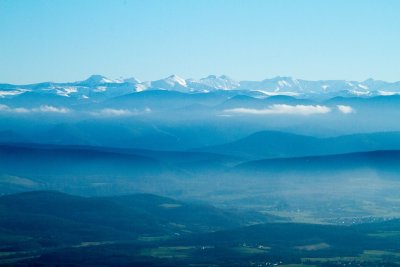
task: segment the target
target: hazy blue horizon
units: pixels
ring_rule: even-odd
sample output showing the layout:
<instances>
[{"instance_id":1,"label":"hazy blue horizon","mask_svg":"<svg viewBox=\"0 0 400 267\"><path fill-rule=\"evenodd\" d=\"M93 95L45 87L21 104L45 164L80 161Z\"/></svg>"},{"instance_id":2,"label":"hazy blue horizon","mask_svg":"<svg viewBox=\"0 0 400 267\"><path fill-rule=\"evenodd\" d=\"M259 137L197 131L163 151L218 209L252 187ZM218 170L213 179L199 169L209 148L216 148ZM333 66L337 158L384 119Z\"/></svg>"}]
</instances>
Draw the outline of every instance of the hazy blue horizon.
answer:
<instances>
[{"instance_id":1,"label":"hazy blue horizon","mask_svg":"<svg viewBox=\"0 0 400 267\"><path fill-rule=\"evenodd\" d=\"M174 74L187 78L200 78L212 74L220 75L225 74L237 80L258 80L278 76L290 76L301 79L314 80L340 79L361 81L371 78L388 81L400 81L397 70L400 66L400 54L398 50L400 43L398 11L400 7L400 2L394 1L276 1L133 1L126 0L114 1L13 1L1 0L0 8L0 34L6 40L0 43L0 82L5 83L23 84L47 81L61 82L82 80L93 74L100 74L111 78L134 77L142 81L159 79Z\"/></svg>"}]
</instances>

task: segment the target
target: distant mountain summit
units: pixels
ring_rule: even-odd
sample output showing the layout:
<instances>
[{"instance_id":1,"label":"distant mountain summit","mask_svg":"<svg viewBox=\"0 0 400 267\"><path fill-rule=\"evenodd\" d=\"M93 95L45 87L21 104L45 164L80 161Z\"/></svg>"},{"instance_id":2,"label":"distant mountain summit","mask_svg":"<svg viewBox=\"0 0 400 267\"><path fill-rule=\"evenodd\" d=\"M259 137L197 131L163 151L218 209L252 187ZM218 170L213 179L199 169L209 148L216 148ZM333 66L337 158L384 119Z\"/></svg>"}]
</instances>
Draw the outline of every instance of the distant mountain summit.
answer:
<instances>
[{"instance_id":1,"label":"distant mountain summit","mask_svg":"<svg viewBox=\"0 0 400 267\"><path fill-rule=\"evenodd\" d=\"M166 78L150 82L149 85L150 83L151 88L165 90L166 90L187 91L188 87L187 86L186 80L176 75L172 75Z\"/></svg>"},{"instance_id":2,"label":"distant mountain summit","mask_svg":"<svg viewBox=\"0 0 400 267\"><path fill-rule=\"evenodd\" d=\"M94 86L107 84L114 83L121 83L124 81L118 80L113 80L101 75L92 75L87 79L83 81L75 83L79 85L90 86Z\"/></svg>"},{"instance_id":3,"label":"distant mountain summit","mask_svg":"<svg viewBox=\"0 0 400 267\"><path fill-rule=\"evenodd\" d=\"M240 82L238 82L225 75L220 76L218 77L214 75L210 75L209 77L203 78L199 80L199 83L206 85L214 89L219 90L233 90L239 87L240 87Z\"/></svg>"}]
</instances>

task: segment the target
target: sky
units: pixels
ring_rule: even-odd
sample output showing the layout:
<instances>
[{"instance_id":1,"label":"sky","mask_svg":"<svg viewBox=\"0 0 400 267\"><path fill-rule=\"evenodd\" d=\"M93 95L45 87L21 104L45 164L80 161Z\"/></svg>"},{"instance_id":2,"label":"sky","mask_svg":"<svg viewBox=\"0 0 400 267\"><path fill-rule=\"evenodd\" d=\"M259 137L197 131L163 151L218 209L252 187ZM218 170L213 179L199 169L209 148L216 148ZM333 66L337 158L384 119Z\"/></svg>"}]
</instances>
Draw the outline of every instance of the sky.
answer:
<instances>
[{"instance_id":1,"label":"sky","mask_svg":"<svg viewBox=\"0 0 400 267\"><path fill-rule=\"evenodd\" d=\"M93 74L101 74L111 78L134 77L142 81L158 79L174 74L187 78L199 78L213 74L220 75L225 74L237 80L260 80L277 76L290 76L309 80L332 79L363 80L370 78L392 81L400 80L400 1L394 0L254 0L49 0L0 0L0 83L22 84L49 81L59 82L82 80Z\"/></svg>"}]
</instances>

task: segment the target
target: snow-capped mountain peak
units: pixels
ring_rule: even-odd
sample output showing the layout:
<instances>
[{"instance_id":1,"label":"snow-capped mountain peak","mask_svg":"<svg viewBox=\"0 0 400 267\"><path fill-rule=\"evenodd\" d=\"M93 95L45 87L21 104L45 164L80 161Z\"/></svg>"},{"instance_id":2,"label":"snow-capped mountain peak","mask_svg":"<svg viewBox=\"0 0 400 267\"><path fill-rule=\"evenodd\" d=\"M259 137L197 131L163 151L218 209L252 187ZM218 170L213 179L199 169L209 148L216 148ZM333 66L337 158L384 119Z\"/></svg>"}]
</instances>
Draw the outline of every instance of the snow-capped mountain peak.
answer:
<instances>
[{"instance_id":1,"label":"snow-capped mountain peak","mask_svg":"<svg viewBox=\"0 0 400 267\"><path fill-rule=\"evenodd\" d=\"M198 82L214 89L221 90L231 90L236 88L240 86L240 83L232 79L226 75L217 76L215 75L210 75L205 78L200 79Z\"/></svg>"},{"instance_id":2,"label":"snow-capped mountain peak","mask_svg":"<svg viewBox=\"0 0 400 267\"><path fill-rule=\"evenodd\" d=\"M141 83L139 80L134 77L129 78L123 79L123 82L133 84L137 84Z\"/></svg>"},{"instance_id":3,"label":"snow-capped mountain peak","mask_svg":"<svg viewBox=\"0 0 400 267\"><path fill-rule=\"evenodd\" d=\"M150 82L150 87L152 88L168 90L187 91L188 91L186 80L176 75L171 75L166 78Z\"/></svg>"},{"instance_id":4,"label":"snow-capped mountain peak","mask_svg":"<svg viewBox=\"0 0 400 267\"><path fill-rule=\"evenodd\" d=\"M78 82L77 84L82 85L93 86L106 84L111 83L122 83L122 81L117 79L113 80L101 75L91 75L89 78L83 81Z\"/></svg>"},{"instance_id":5,"label":"snow-capped mountain peak","mask_svg":"<svg viewBox=\"0 0 400 267\"><path fill-rule=\"evenodd\" d=\"M187 86L186 81L186 80L174 74L170 76L165 79L165 81L170 83L172 84L176 84L176 83L184 87L186 87Z\"/></svg>"}]
</instances>

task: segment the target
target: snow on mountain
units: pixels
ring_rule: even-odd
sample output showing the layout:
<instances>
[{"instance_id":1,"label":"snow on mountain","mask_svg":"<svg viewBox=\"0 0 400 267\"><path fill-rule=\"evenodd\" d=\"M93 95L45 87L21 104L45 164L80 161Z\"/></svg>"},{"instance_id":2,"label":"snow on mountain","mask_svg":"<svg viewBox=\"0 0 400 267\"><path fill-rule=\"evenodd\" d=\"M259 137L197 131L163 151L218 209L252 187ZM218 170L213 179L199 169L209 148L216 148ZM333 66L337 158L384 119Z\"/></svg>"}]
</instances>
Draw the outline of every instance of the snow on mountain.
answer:
<instances>
[{"instance_id":1,"label":"snow on mountain","mask_svg":"<svg viewBox=\"0 0 400 267\"><path fill-rule=\"evenodd\" d=\"M238 88L240 85L240 83L236 81L225 75L220 76L218 77L214 75L211 75L207 77L201 79L198 81L202 84L210 87L217 90L232 90Z\"/></svg>"},{"instance_id":2,"label":"snow on mountain","mask_svg":"<svg viewBox=\"0 0 400 267\"><path fill-rule=\"evenodd\" d=\"M280 76L270 79L266 79L262 81L244 81L240 82L240 87L238 87L242 90L253 90L269 92L278 92L283 91L292 92L296 91L297 92L302 91L302 89L297 80L290 77L281 77Z\"/></svg>"},{"instance_id":3,"label":"snow on mountain","mask_svg":"<svg viewBox=\"0 0 400 267\"><path fill-rule=\"evenodd\" d=\"M141 82L135 78L119 79L111 79L101 75L92 75L86 80L75 82L60 83L48 82L26 85L22 85L0 84L0 98L12 98L28 92L46 94L54 94L62 97L84 99L103 99L148 90L172 90L187 93L206 93L221 90L237 90L239 94L252 95L257 94L267 96L281 95L294 96L306 98L328 98L337 96L350 97L348 96L363 97L367 97L379 95L394 95L400 93L400 82L389 83L388 82L370 79L360 82L356 81L336 80L324 80L312 81L280 76L260 81L236 81L225 75L220 76L212 75L199 79L185 79L176 75L172 75L163 79L152 81Z\"/></svg>"},{"instance_id":4,"label":"snow on mountain","mask_svg":"<svg viewBox=\"0 0 400 267\"><path fill-rule=\"evenodd\" d=\"M328 97L338 95L343 95L344 91L346 96L370 96L379 94L377 89L364 82L337 80L327 80L313 81L296 79L289 77L281 77L279 76L274 78L261 81L241 81L239 89L244 90L252 90L262 92L268 95L280 94L285 95L294 95L306 97L321 95ZM397 90L400 90L399 86Z\"/></svg>"},{"instance_id":5,"label":"snow on mountain","mask_svg":"<svg viewBox=\"0 0 400 267\"><path fill-rule=\"evenodd\" d=\"M149 89L174 90L182 92L208 92L218 90L233 90L239 87L240 83L232 79L225 75L219 76L211 75L205 78L202 78L198 80L194 79L184 79L176 75L172 75L168 77L159 80L141 83L137 85L137 90L141 91Z\"/></svg>"},{"instance_id":6,"label":"snow on mountain","mask_svg":"<svg viewBox=\"0 0 400 267\"><path fill-rule=\"evenodd\" d=\"M194 79L187 79L186 82L188 86L192 89L192 91L204 92L208 92L218 90L233 90L239 87L240 83L232 79L225 75L219 76L219 77L215 75L209 75L208 77L202 78L198 80Z\"/></svg>"},{"instance_id":7,"label":"snow on mountain","mask_svg":"<svg viewBox=\"0 0 400 267\"><path fill-rule=\"evenodd\" d=\"M187 86L186 80L176 75L172 75L166 78L150 82L150 86L153 88L157 89L172 90L182 91L186 92L190 91L190 90Z\"/></svg>"},{"instance_id":8,"label":"snow on mountain","mask_svg":"<svg viewBox=\"0 0 400 267\"><path fill-rule=\"evenodd\" d=\"M16 96L29 91L31 90L23 89L16 89L14 90L0 90L0 98L4 98Z\"/></svg>"},{"instance_id":9,"label":"snow on mountain","mask_svg":"<svg viewBox=\"0 0 400 267\"><path fill-rule=\"evenodd\" d=\"M0 84L0 98L4 97L15 96L28 92L61 96L64 97L75 97L79 99L113 97L130 93L136 92L136 88L135 86L139 81L133 78L126 79L126 81L122 79L110 79L101 75L93 75L83 81L60 83L49 82L34 84L13 86L15 85Z\"/></svg>"},{"instance_id":10,"label":"snow on mountain","mask_svg":"<svg viewBox=\"0 0 400 267\"><path fill-rule=\"evenodd\" d=\"M120 83L124 82L119 79L117 79L113 80L101 75L92 75L87 79L83 81L82 81L75 83L79 85L89 86L93 86L106 84L113 83Z\"/></svg>"}]
</instances>

